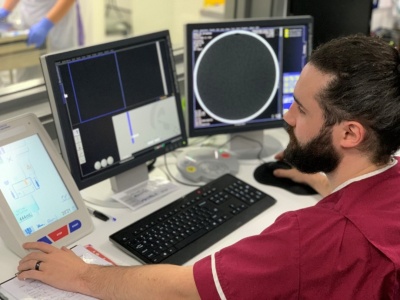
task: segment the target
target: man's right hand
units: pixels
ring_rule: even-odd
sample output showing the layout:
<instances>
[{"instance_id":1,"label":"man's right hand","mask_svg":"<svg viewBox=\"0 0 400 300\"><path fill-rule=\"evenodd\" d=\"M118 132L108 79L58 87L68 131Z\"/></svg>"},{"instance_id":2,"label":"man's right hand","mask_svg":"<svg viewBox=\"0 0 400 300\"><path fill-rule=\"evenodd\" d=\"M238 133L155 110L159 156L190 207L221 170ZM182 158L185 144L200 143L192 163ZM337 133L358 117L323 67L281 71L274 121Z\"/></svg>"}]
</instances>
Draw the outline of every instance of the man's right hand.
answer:
<instances>
[{"instance_id":1,"label":"man's right hand","mask_svg":"<svg viewBox=\"0 0 400 300\"><path fill-rule=\"evenodd\" d=\"M276 169L273 174L277 177L288 178L295 182L309 185L322 196L326 196L330 194L331 190L329 182L325 174L321 173L307 174L299 171L294 167L290 169ZM279 152L279 153L275 155L275 159L279 160L283 160L284 158L283 152Z\"/></svg>"}]
</instances>

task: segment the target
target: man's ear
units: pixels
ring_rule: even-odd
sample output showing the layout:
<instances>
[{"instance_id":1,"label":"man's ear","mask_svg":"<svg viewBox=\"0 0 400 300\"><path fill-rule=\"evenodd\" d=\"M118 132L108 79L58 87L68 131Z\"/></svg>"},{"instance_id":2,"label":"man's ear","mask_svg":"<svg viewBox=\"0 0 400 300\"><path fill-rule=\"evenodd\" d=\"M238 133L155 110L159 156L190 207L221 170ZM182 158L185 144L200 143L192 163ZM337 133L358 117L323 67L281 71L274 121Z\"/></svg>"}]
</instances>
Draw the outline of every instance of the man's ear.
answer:
<instances>
[{"instance_id":1,"label":"man's ear","mask_svg":"<svg viewBox=\"0 0 400 300\"><path fill-rule=\"evenodd\" d=\"M365 128L364 127L361 123L354 121L345 121L340 124L341 126L341 136L340 145L344 148L353 148L359 146L365 138L366 132Z\"/></svg>"}]
</instances>

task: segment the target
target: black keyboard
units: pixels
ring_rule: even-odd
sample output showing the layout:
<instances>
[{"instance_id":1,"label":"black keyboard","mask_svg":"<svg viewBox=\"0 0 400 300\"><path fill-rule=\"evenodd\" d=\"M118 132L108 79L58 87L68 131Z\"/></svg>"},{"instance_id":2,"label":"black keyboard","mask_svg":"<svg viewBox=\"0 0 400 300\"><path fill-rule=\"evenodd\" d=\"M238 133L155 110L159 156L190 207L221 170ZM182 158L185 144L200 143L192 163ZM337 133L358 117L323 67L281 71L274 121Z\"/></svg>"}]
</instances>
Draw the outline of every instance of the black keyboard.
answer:
<instances>
[{"instance_id":1,"label":"black keyboard","mask_svg":"<svg viewBox=\"0 0 400 300\"><path fill-rule=\"evenodd\" d=\"M154 212L140 220L118 231L110 236L110 241L125 252L143 263L151 264L162 263L168 263L181 265L212 245L274 204L277 200L253 187L232 175L226 174L216 180L212 181L168 205Z\"/></svg>"}]
</instances>

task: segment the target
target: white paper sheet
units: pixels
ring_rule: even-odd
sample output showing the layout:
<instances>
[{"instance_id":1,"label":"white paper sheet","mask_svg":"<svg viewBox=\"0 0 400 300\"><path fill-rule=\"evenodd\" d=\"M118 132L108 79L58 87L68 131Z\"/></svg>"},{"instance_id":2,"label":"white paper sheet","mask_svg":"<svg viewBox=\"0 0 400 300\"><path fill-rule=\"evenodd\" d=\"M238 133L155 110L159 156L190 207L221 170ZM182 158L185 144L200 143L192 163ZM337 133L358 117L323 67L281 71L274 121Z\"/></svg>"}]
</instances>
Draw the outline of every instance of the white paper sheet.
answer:
<instances>
[{"instance_id":1,"label":"white paper sheet","mask_svg":"<svg viewBox=\"0 0 400 300\"><path fill-rule=\"evenodd\" d=\"M2 283L0 287L0 300L55 300L53 299L62 300L90 300L95 298L77 293L63 291L52 287L38 281L30 280L20 280L16 277ZM87 263L103 265L111 265L110 262L93 253L83 246L77 245L71 249Z\"/></svg>"}]
</instances>

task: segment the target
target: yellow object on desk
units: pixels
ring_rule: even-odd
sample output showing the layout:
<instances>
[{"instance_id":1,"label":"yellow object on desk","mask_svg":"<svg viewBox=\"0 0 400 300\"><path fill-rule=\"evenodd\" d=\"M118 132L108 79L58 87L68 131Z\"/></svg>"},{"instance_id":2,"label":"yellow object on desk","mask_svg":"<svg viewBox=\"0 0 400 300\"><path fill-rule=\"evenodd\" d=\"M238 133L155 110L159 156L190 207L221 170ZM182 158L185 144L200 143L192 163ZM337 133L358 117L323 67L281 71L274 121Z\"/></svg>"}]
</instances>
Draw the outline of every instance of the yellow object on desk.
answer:
<instances>
[{"instance_id":1,"label":"yellow object on desk","mask_svg":"<svg viewBox=\"0 0 400 300\"><path fill-rule=\"evenodd\" d=\"M221 5L225 4L225 0L204 0L204 6L208 6Z\"/></svg>"}]
</instances>

